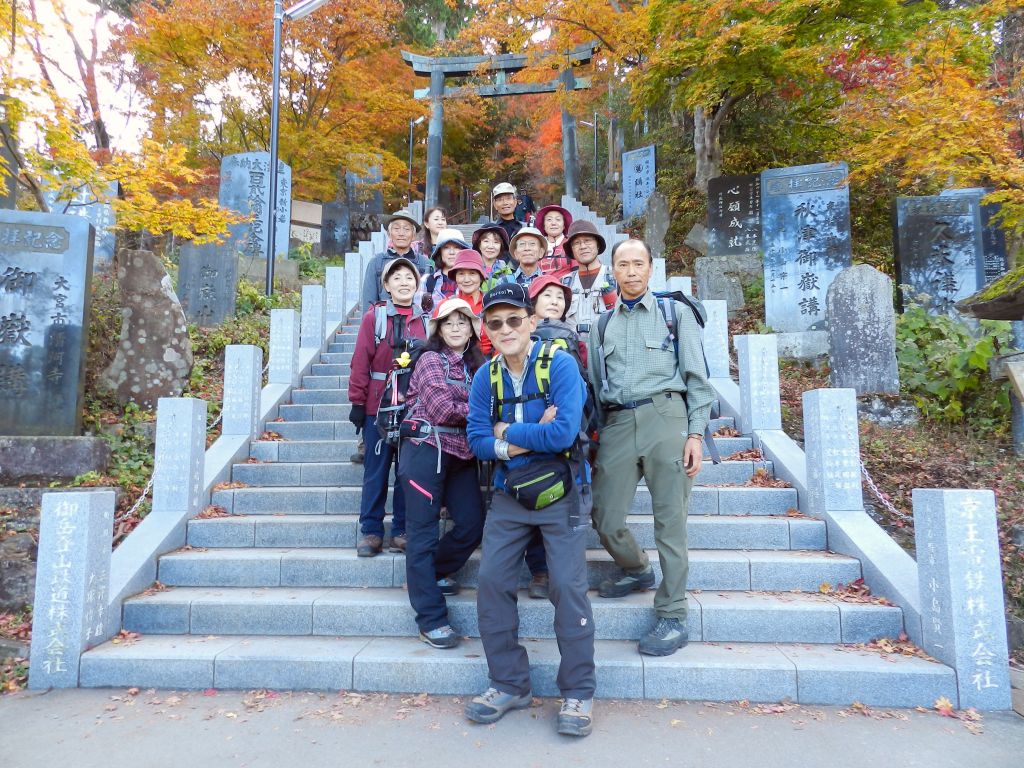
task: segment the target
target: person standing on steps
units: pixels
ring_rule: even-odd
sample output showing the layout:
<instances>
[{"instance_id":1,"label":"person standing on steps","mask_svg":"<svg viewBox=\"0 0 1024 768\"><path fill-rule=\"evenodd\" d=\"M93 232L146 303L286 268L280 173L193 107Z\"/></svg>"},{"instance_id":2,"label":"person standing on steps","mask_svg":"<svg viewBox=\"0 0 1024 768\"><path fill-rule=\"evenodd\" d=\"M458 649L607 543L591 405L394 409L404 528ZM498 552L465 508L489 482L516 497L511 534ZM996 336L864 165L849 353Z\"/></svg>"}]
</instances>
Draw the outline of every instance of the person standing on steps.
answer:
<instances>
[{"instance_id":1,"label":"person standing on steps","mask_svg":"<svg viewBox=\"0 0 1024 768\"><path fill-rule=\"evenodd\" d=\"M419 298L419 303L425 312L430 312L445 299L454 296L458 287L448 274L460 251L470 247L462 238L461 231L454 229L444 229L438 234L436 244L431 255L432 272L424 276L422 283L422 294Z\"/></svg>"},{"instance_id":2,"label":"person standing on steps","mask_svg":"<svg viewBox=\"0 0 1024 768\"><path fill-rule=\"evenodd\" d=\"M480 322L467 302L457 297L440 302L429 321L429 336L412 373L406 397L407 413L402 425L402 444L397 473L406 503L407 537L405 566L408 597L415 612L421 640L432 647L444 649L457 647L460 639L450 624L444 596L457 594L460 586L454 577L480 543L483 526L483 507L477 465L466 435L469 393L473 373L486 362L478 346ZM438 528L441 506L446 506L454 527L438 541Z\"/></svg>"},{"instance_id":3,"label":"person standing on steps","mask_svg":"<svg viewBox=\"0 0 1024 768\"><path fill-rule=\"evenodd\" d=\"M413 242L413 249L419 256L430 257L433 252L439 233L447 227L446 213L442 207L433 207L426 211L423 218L423 226L421 238Z\"/></svg>"},{"instance_id":4,"label":"person standing on steps","mask_svg":"<svg viewBox=\"0 0 1024 768\"><path fill-rule=\"evenodd\" d=\"M385 252L377 254L370 259L366 267L362 284L361 307L364 312L377 303L389 299L383 286L382 275L385 265L399 257L405 257L413 263L420 274L426 273L432 266L427 255L417 255L412 248L413 239L420 226L411 213L403 209L396 212L390 216L387 228L390 244Z\"/></svg>"},{"instance_id":5,"label":"person standing on steps","mask_svg":"<svg viewBox=\"0 0 1024 768\"><path fill-rule=\"evenodd\" d=\"M351 407L349 420L357 428L363 430L366 447L360 508L360 538L357 545L358 557L371 557L380 553L383 547L385 507L392 464L395 458L395 450L379 437L376 420L388 373L395 367L397 358L404 352L412 352L426 337L426 317L412 304L419 282L419 271L410 259L402 257L391 261L383 269L380 282L389 299L372 305L362 318L352 359L348 395ZM405 502L401 487L396 485L393 495L392 510L391 547L393 551L404 551L406 543L405 532Z\"/></svg>"},{"instance_id":6,"label":"person standing on steps","mask_svg":"<svg viewBox=\"0 0 1024 768\"><path fill-rule=\"evenodd\" d=\"M514 217L517 203L517 194L516 187L506 181L496 185L492 191L492 206L498 217L494 222L504 229L509 240L525 225Z\"/></svg>"},{"instance_id":7,"label":"person standing on steps","mask_svg":"<svg viewBox=\"0 0 1024 768\"><path fill-rule=\"evenodd\" d=\"M532 198L525 189L519 191L514 215L517 220L527 225L531 225L536 212L536 206Z\"/></svg>"},{"instance_id":8,"label":"person standing on steps","mask_svg":"<svg viewBox=\"0 0 1024 768\"><path fill-rule=\"evenodd\" d=\"M484 296L484 324L499 355L476 373L471 390L467 432L472 450L481 461L495 461L493 493L485 522L480 563L477 608L480 633L488 665L491 685L465 707L466 718L479 723L494 723L510 710L528 707L532 699L528 655L519 639L518 584L525 551L536 529L541 532L550 571L550 599L554 607L554 627L561 658L556 681L564 701L557 721L560 734L583 736L591 732L595 684L593 613L587 593L586 539L591 505L588 463L571 450L577 443L586 389L576 362L567 354L555 352L543 367L537 364L542 345L530 339L538 323L525 288L510 282L493 289Z\"/></svg>"},{"instance_id":9,"label":"person standing on steps","mask_svg":"<svg viewBox=\"0 0 1024 768\"><path fill-rule=\"evenodd\" d=\"M546 244L546 240L540 231L531 227L524 227L511 239L511 249L513 257L519 265L513 274L511 280L524 287L528 291L533 281L541 277L540 261L543 255Z\"/></svg>"},{"instance_id":10,"label":"person standing on steps","mask_svg":"<svg viewBox=\"0 0 1024 768\"><path fill-rule=\"evenodd\" d=\"M594 485L594 524L602 544L622 571L621 576L603 581L598 587L601 598L618 598L653 587L656 578L650 560L627 527L627 516L641 476L645 480L651 496L662 580L654 599L655 625L639 642L639 653L657 656L670 655L687 643L687 512L690 489L702 462L702 439L710 413L714 393L706 377L699 327L690 309L673 300L662 304L649 289L653 260L645 242L633 238L620 243L612 252L612 266L620 294L603 330L592 327L589 342L589 373L595 389L600 426ZM671 328L663 311L674 313Z\"/></svg>"},{"instance_id":11,"label":"person standing on steps","mask_svg":"<svg viewBox=\"0 0 1024 768\"><path fill-rule=\"evenodd\" d=\"M617 298L617 289L611 268L600 262L599 257L606 247L606 242L592 222L585 220L575 220L572 224L564 244L567 253L571 253L576 263L575 267L563 280L571 292L572 300L565 319L573 326L584 342L589 338L589 334L601 313L614 308Z\"/></svg>"},{"instance_id":12,"label":"person standing on steps","mask_svg":"<svg viewBox=\"0 0 1024 768\"><path fill-rule=\"evenodd\" d=\"M553 274L558 277L564 277L575 266L570 253L565 247L566 232L573 223L573 219L569 211L559 205L547 205L538 211L537 216L538 228L544 233L546 240L545 246L546 250L540 261L540 270L546 274Z\"/></svg>"},{"instance_id":13,"label":"person standing on steps","mask_svg":"<svg viewBox=\"0 0 1024 768\"><path fill-rule=\"evenodd\" d=\"M481 288L485 292L511 278L513 271L508 259L508 251L509 239L504 229L498 224L490 223L483 225L474 232L472 238L473 249L481 255L485 268L484 283Z\"/></svg>"}]
</instances>

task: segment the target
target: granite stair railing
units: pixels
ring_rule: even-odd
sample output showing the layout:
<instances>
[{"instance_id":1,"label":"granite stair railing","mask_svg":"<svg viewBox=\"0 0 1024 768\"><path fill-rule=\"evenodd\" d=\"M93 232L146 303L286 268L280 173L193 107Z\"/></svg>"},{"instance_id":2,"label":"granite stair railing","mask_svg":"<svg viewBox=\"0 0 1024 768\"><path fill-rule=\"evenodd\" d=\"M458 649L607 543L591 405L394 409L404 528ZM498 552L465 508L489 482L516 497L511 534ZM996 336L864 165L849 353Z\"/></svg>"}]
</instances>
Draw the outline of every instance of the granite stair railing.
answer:
<instances>
[{"instance_id":1,"label":"granite stair railing","mask_svg":"<svg viewBox=\"0 0 1024 768\"><path fill-rule=\"evenodd\" d=\"M1001 592L965 592L960 572L969 566L976 585L1000 583L991 492L915 491L919 544L930 560L919 568L862 513L854 404L851 390L818 390L805 395L806 453L781 431L777 361L771 336L737 337L739 383L730 378L724 302L707 302L709 317L704 340L722 414L712 428L736 427L742 436L718 439L724 456L758 447L765 457L704 464L691 496L688 524L691 551L689 645L669 658L640 657L635 642L653 622L650 592L612 601L594 597L599 697L774 701L788 699L802 703L928 706L944 695L957 705L996 709L1008 707L1005 640L985 634L981 648L965 646L964 633L980 630L982 595L989 620L1001 615ZM101 644L81 655L81 686L136 686L353 690L465 694L482 689L488 682L475 611L478 553L458 576L465 589L448 601L452 624L467 639L456 651L437 651L419 642L404 586L404 555L355 556L361 469L348 463L357 436L348 421L347 378L355 337L354 323L337 330L288 396L252 433L276 432L275 439L252 439L248 459L233 458L230 486L212 492L213 512L188 519L183 548L162 553L151 578L160 584L123 601L122 627L139 636L129 642ZM551 604L524 596L520 602L521 632L534 665L533 686L537 695L556 695L557 646L553 638ZM646 548L655 548L650 494L641 485L626 523ZM879 652L870 642L906 631L939 660ZM824 587L863 579L889 602L848 600ZM591 586L615 570L593 534L586 552ZM973 554L955 549L964 536L977 540ZM772 476L787 479L792 487L763 487ZM924 622L918 585L931 606Z\"/></svg>"}]
</instances>

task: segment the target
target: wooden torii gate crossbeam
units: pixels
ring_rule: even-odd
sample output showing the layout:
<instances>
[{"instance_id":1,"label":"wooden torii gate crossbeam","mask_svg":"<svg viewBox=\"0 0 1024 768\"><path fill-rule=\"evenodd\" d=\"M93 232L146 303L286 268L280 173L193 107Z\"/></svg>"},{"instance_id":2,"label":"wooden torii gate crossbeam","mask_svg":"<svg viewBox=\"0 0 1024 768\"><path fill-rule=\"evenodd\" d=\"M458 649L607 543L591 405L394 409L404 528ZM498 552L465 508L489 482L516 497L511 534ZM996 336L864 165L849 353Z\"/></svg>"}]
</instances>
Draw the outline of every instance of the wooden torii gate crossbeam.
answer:
<instances>
[{"instance_id":1,"label":"wooden torii gate crossbeam","mask_svg":"<svg viewBox=\"0 0 1024 768\"><path fill-rule=\"evenodd\" d=\"M403 58L417 76L430 77L430 87L414 91L414 97L418 99L429 98L431 102L431 115L428 132L425 208L435 206L439 197L440 187L443 126L443 98L473 94L488 98L555 92L561 87L568 91L590 87L590 78L575 78L572 66L590 63L598 47L596 41L578 46L565 54L566 65L557 79L541 83L507 83L507 76L527 68L528 58L525 54L514 54L449 57L429 57L402 51ZM562 150L566 194L577 198L579 192L575 118L562 108ZM494 83L446 87L445 79L485 74L494 74Z\"/></svg>"}]
</instances>

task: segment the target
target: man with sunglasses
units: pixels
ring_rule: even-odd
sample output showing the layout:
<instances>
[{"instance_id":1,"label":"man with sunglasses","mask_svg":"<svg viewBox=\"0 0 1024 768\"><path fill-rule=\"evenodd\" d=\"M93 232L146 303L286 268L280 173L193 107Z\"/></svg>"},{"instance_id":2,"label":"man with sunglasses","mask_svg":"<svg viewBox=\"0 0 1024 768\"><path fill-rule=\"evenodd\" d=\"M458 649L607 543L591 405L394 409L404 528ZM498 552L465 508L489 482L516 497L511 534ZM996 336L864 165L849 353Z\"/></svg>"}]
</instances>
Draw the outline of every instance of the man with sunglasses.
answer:
<instances>
[{"instance_id":1,"label":"man with sunglasses","mask_svg":"<svg viewBox=\"0 0 1024 768\"><path fill-rule=\"evenodd\" d=\"M465 707L466 718L479 723L494 723L510 710L528 707L532 700L528 654L518 638L519 622L517 596L524 554L536 529L543 537L549 568L549 595L555 610L554 629L562 659L556 681L564 701L558 717L558 732L583 737L592 731L592 708L595 683L593 614L587 593L586 540L591 504L588 466L570 451L579 434L586 389L576 361L568 354L554 353L547 366L537 366L541 344L530 339L537 322L525 287L509 282L490 290L483 298L483 320L498 357L475 374L470 396L467 432L472 450L480 460L498 462L493 479L493 494L484 528L477 605L480 633L489 669L490 687Z\"/></svg>"}]
</instances>

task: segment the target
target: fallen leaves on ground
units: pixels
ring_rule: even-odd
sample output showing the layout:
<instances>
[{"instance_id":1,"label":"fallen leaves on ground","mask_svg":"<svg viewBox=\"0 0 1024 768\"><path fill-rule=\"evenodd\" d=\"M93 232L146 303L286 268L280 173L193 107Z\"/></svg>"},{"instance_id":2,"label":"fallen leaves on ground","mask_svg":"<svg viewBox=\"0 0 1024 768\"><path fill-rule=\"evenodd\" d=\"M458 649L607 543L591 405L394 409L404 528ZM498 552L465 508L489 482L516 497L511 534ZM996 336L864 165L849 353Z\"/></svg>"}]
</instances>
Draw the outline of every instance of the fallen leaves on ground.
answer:
<instances>
[{"instance_id":1,"label":"fallen leaves on ground","mask_svg":"<svg viewBox=\"0 0 1024 768\"><path fill-rule=\"evenodd\" d=\"M135 632L131 632L126 630L122 630L110 640L114 645L124 645L126 646L134 644L139 638L140 634Z\"/></svg>"},{"instance_id":2,"label":"fallen leaves on ground","mask_svg":"<svg viewBox=\"0 0 1024 768\"><path fill-rule=\"evenodd\" d=\"M213 492L227 490L239 489L248 487L246 484L238 481L227 481L216 484L212 489Z\"/></svg>"},{"instance_id":3,"label":"fallen leaves on ground","mask_svg":"<svg viewBox=\"0 0 1024 768\"><path fill-rule=\"evenodd\" d=\"M850 707L839 711L837 715L841 717L848 717L855 714L878 720L889 719L895 719L903 721L908 721L909 717L905 712L897 710L877 710L859 702L855 701Z\"/></svg>"},{"instance_id":4,"label":"fallen leaves on ground","mask_svg":"<svg viewBox=\"0 0 1024 768\"><path fill-rule=\"evenodd\" d=\"M261 441L285 441L286 439L279 433L272 431L267 430L259 435L258 440Z\"/></svg>"},{"instance_id":5,"label":"fallen leaves on ground","mask_svg":"<svg viewBox=\"0 0 1024 768\"><path fill-rule=\"evenodd\" d=\"M225 507L218 505L211 504L206 507L199 513L195 517L195 519L210 519L231 516Z\"/></svg>"},{"instance_id":6,"label":"fallen leaves on ground","mask_svg":"<svg viewBox=\"0 0 1024 768\"><path fill-rule=\"evenodd\" d=\"M901 632L897 639L887 638L878 638L865 643L849 644L838 647L871 651L885 656L896 655L915 657L930 661L938 661L913 643L905 633Z\"/></svg>"},{"instance_id":7,"label":"fallen leaves on ground","mask_svg":"<svg viewBox=\"0 0 1024 768\"><path fill-rule=\"evenodd\" d=\"M761 450L757 448L751 448L749 449L736 451L723 459L726 461L759 461L763 459Z\"/></svg>"},{"instance_id":8,"label":"fallen leaves on ground","mask_svg":"<svg viewBox=\"0 0 1024 768\"><path fill-rule=\"evenodd\" d=\"M169 589L166 585L159 581L155 581L153 585L139 594L140 597L150 596Z\"/></svg>"},{"instance_id":9,"label":"fallen leaves on ground","mask_svg":"<svg viewBox=\"0 0 1024 768\"><path fill-rule=\"evenodd\" d=\"M712 434L712 437L718 438L719 437L723 438L730 437L740 437L741 433L735 427L729 426L722 426Z\"/></svg>"},{"instance_id":10,"label":"fallen leaves on ground","mask_svg":"<svg viewBox=\"0 0 1024 768\"><path fill-rule=\"evenodd\" d=\"M779 478L772 477L765 468L757 468L750 479L743 485L748 486L778 488L790 488L791 484Z\"/></svg>"},{"instance_id":11,"label":"fallen leaves on ground","mask_svg":"<svg viewBox=\"0 0 1024 768\"><path fill-rule=\"evenodd\" d=\"M859 578L848 584L839 583L834 587L826 581L819 586L819 592L844 602L883 605L888 606L893 604L886 597L872 595L870 588L865 582L863 578Z\"/></svg>"},{"instance_id":12,"label":"fallen leaves on ground","mask_svg":"<svg viewBox=\"0 0 1024 768\"><path fill-rule=\"evenodd\" d=\"M933 707L934 711L941 716L958 720L963 722L968 731L975 735L983 734L982 717L975 709L971 708L963 710L956 710L951 701L945 697L941 697L934 702ZM921 707L917 707L917 711L924 712L929 711Z\"/></svg>"},{"instance_id":13,"label":"fallen leaves on ground","mask_svg":"<svg viewBox=\"0 0 1024 768\"><path fill-rule=\"evenodd\" d=\"M32 616L30 607L14 613L0 613L0 638L26 643L31 643Z\"/></svg>"},{"instance_id":14,"label":"fallen leaves on ground","mask_svg":"<svg viewBox=\"0 0 1024 768\"><path fill-rule=\"evenodd\" d=\"M12 693L22 690L27 686L29 663L26 658L18 657L10 657L0 661L0 695L7 693Z\"/></svg>"}]
</instances>

